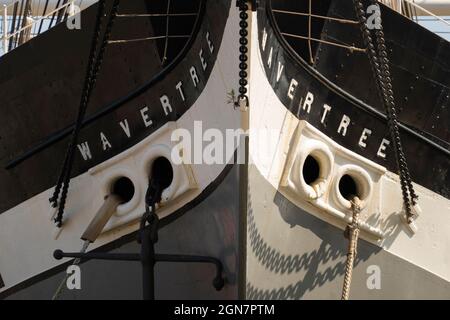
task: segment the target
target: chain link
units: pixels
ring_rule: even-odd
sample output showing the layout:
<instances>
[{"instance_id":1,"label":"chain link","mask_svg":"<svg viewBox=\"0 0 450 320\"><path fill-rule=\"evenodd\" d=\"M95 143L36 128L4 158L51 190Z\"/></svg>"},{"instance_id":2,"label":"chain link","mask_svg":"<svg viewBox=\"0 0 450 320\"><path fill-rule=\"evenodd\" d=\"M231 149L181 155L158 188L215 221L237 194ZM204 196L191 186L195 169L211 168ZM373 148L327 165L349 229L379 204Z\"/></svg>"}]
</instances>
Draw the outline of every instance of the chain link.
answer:
<instances>
[{"instance_id":1,"label":"chain link","mask_svg":"<svg viewBox=\"0 0 450 320\"><path fill-rule=\"evenodd\" d=\"M101 32L101 27L104 16L105 6L105 0L100 0L97 14L94 35L92 41L88 67L78 114L74 130L73 131L61 171L52 197L49 200L54 208L58 207L58 212L55 221L58 227L61 227L70 180L71 170L73 164L75 149L79 134L87 107L101 67L108 40L111 33L113 24L118 12L119 0L114 0L102 41L98 54L96 54L98 48ZM58 202L58 197L61 200Z\"/></svg>"},{"instance_id":2,"label":"chain link","mask_svg":"<svg viewBox=\"0 0 450 320\"><path fill-rule=\"evenodd\" d=\"M247 69L248 71L248 12L249 8L245 0L238 0L240 22L239 23L240 28L239 33L240 37L239 42L240 45L239 50L240 53L239 58L240 63L239 64L239 88L238 103L243 100L248 108L248 98L247 94L248 74Z\"/></svg>"},{"instance_id":3,"label":"chain link","mask_svg":"<svg viewBox=\"0 0 450 320\"><path fill-rule=\"evenodd\" d=\"M397 114L391 77L389 66L389 62L383 29L381 24L375 29L376 48L374 44L371 33L367 26L367 21L363 4L360 0L353 0L357 18L359 22L364 44L367 48L367 52L372 70L376 80L379 96L385 107L388 121L388 129L394 146L394 150L400 181L404 205L408 222L412 222L413 216L411 205L415 205L418 199L413 186L406 159L402 146L398 125ZM373 5L379 6L376 0L371 0Z\"/></svg>"}]
</instances>

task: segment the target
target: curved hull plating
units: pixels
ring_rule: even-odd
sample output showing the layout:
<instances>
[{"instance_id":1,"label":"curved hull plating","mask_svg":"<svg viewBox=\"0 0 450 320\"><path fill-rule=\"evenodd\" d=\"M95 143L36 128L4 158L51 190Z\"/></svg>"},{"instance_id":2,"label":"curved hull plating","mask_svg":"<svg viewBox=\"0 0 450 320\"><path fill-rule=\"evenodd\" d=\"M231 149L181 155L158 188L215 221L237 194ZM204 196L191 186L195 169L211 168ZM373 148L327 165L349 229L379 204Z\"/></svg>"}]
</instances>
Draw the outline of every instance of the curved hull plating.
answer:
<instances>
[{"instance_id":1,"label":"curved hull plating","mask_svg":"<svg viewBox=\"0 0 450 320\"><path fill-rule=\"evenodd\" d=\"M395 172L395 159L389 145L385 119L382 114L333 84L288 49L269 16L263 3L253 16L250 100L250 160L249 169L246 284L248 299L339 299L341 295L348 242L343 232L351 217L351 206L346 196L356 192L363 201L361 216L361 231L351 290L351 299L446 299L450 298L449 247L449 226L450 202L448 198L448 151L405 126L400 129L423 213L416 220L417 230L414 234L405 223L399 179ZM354 188L348 192L349 184L341 183L345 175L353 178ZM435 175L429 171L437 170Z\"/></svg>"}]
</instances>

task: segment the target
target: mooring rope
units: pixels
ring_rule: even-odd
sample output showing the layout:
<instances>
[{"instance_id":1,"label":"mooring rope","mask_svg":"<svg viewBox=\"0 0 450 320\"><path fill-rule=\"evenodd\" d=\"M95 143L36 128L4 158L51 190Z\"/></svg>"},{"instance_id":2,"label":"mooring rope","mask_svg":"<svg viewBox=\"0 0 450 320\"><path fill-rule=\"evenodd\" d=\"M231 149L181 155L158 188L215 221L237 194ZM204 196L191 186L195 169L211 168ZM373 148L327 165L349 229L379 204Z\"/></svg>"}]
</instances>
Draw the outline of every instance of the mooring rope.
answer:
<instances>
[{"instance_id":1,"label":"mooring rope","mask_svg":"<svg viewBox=\"0 0 450 320\"><path fill-rule=\"evenodd\" d=\"M359 198L356 196L351 199L352 219L346 229L345 234L349 241L348 249L343 286L341 300L347 300L349 299L354 263L356 257L357 251L357 245L359 234L359 217L361 210L361 203Z\"/></svg>"}]
</instances>

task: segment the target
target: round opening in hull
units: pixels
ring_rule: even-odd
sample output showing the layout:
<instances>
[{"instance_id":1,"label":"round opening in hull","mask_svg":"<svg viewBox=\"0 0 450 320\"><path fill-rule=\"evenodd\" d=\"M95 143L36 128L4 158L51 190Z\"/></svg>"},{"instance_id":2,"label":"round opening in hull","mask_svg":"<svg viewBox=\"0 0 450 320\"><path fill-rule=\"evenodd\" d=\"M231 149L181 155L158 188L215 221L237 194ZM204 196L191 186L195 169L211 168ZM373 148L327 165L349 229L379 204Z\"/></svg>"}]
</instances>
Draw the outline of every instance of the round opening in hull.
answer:
<instances>
[{"instance_id":1,"label":"round opening in hull","mask_svg":"<svg viewBox=\"0 0 450 320\"><path fill-rule=\"evenodd\" d=\"M153 181L159 184L162 190L166 189L171 185L173 180L174 174L172 165L168 159L164 157L158 157L152 163L150 176Z\"/></svg>"},{"instance_id":2,"label":"round opening in hull","mask_svg":"<svg viewBox=\"0 0 450 320\"><path fill-rule=\"evenodd\" d=\"M355 196L359 197L361 210L371 201L371 197L373 188L373 182L371 177L367 171L361 167L353 164L350 164L340 167L336 175L333 194L336 196L337 203L341 209L348 210L352 208L352 201Z\"/></svg>"},{"instance_id":3,"label":"round opening in hull","mask_svg":"<svg viewBox=\"0 0 450 320\"><path fill-rule=\"evenodd\" d=\"M357 184L357 183L352 176L348 174L344 174L341 178L339 182L339 191L344 199L351 201L354 196L361 198L361 195L358 189Z\"/></svg>"},{"instance_id":4,"label":"round opening in hull","mask_svg":"<svg viewBox=\"0 0 450 320\"><path fill-rule=\"evenodd\" d=\"M133 183L129 178L125 177L121 177L119 178L113 182L111 192L116 195L120 197L122 199L122 203L126 203L130 201L133 197L135 193L135 188Z\"/></svg>"},{"instance_id":5,"label":"round opening in hull","mask_svg":"<svg viewBox=\"0 0 450 320\"><path fill-rule=\"evenodd\" d=\"M333 166L333 155L326 144L315 140L308 140L304 142L299 150L297 157L293 165L292 172L293 181L296 186L298 192L304 197L310 200L318 199L326 193L329 183L331 180L331 174Z\"/></svg>"},{"instance_id":6,"label":"round opening in hull","mask_svg":"<svg viewBox=\"0 0 450 320\"><path fill-rule=\"evenodd\" d=\"M310 155L309 154L305 160L303 168L303 178L305 182L309 185L312 185L320 176L320 165L316 158Z\"/></svg>"}]
</instances>

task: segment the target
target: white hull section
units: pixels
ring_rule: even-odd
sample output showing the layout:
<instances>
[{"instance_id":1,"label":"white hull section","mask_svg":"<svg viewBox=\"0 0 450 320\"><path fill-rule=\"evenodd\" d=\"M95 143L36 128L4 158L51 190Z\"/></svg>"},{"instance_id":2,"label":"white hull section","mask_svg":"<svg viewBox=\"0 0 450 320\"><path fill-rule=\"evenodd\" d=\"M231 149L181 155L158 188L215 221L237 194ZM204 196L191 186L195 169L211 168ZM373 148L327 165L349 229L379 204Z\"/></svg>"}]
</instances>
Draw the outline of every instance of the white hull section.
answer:
<instances>
[{"instance_id":1,"label":"white hull section","mask_svg":"<svg viewBox=\"0 0 450 320\"><path fill-rule=\"evenodd\" d=\"M415 185L422 213L415 222L418 229L414 234L404 223L403 203L398 176L379 165L360 156L355 153L340 146L305 121L297 119L278 99L266 77L260 54L256 14L253 18L252 32L250 106L250 165L279 193L300 209L325 222L344 230L351 216L350 203L340 195L338 184L341 177L346 173L354 176L363 201L361 237L379 248L437 276L448 284L450 280L450 201L443 197L419 185ZM302 248L306 247L304 234L300 228L291 226L276 215L260 213L255 220L261 236L269 247L276 249L282 256L302 255ZM296 278L296 274L282 274L261 266L252 250L248 250L247 281L262 290L275 289L291 285ZM320 168L319 179L310 185L306 184L303 178L302 168L307 155L312 155L318 161ZM264 199L264 208L271 206L274 198ZM334 293L332 297L338 297L339 293ZM272 135L276 131L280 135ZM258 213L253 210L256 218Z\"/></svg>"},{"instance_id":2,"label":"white hull section","mask_svg":"<svg viewBox=\"0 0 450 320\"><path fill-rule=\"evenodd\" d=\"M138 230L139 219L144 212L144 198L148 182L149 169L153 160L160 156L171 159L171 150L178 142L171 142L171 135L174 129L179 128L189 129L193 137L194 121L202 121L203 131L212 128L218 129L224 133L226 129L237 129L240 125L240 112L227 102L227 95L237 84L238 69L235 54L238 50L237 34L238 20L236 7L232 5L217 59L205 88L195 103L178 121L166 124L156 132L128 150L78 176L71 181L63 226L59 233L52 220L49 201L53 188L42 193L1 214L0 219L0 272L5 285L0 291L4 291L47 270L54 268L68 260L57 261L53 257L53 250L58 249L69 252L78 252L82 246L81 235L100 207L112 181L122 176L130 177L135 187L135 193L131 201L118 207L116 214L111 218L97 241L90 246L89 251ZM156 210L161 219L169 215L194 199L221 174L227 164L204 164L173 165L174 177L172 184L164 191L161 206Z\"/></svg>"}]
</instances>

